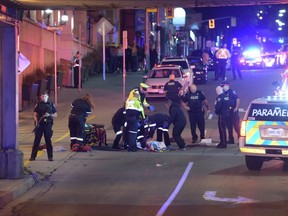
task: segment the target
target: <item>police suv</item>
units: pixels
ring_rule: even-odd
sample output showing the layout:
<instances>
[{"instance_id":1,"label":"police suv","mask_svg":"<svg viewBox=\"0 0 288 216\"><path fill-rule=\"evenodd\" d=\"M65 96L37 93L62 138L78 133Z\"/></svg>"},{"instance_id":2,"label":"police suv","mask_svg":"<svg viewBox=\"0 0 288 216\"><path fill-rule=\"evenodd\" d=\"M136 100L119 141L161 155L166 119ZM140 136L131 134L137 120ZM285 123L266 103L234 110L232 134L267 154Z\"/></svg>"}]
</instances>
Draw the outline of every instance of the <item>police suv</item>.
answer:
<instances>
[{"instance_id":1,"label":"police suv","mask_svg":"<svg viewBox=\"0 0 288 216\"><path fill-rule=\"evenodd\" d=\"M279 159L283 160L285 169L287 168L288 160L288 97L270 96L268 97L256 99L251 102L241 124L239 143L240 150L245 156L246 165L249 170L260 170L264 161L275 159Z\"/></svg>"}]
</instances>

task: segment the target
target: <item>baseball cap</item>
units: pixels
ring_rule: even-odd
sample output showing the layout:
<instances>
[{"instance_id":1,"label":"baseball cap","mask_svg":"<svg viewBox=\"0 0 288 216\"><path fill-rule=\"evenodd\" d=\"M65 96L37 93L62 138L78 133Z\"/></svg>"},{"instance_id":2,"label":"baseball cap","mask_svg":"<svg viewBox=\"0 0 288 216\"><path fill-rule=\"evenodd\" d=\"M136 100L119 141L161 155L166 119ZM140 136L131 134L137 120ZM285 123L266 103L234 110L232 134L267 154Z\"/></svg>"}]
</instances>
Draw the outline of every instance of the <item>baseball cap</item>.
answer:
<instances>
[{"instance_id":1,"label":"baseball cap","mask_svg":"<svg viewBox=\"0 0 288 216\"><path fill-rule=\"evenodd\" d=\"M150 86L144 83L140 83L140 86L143 88L148 88Z\"/></svg>"},{"instance_id":2,"label":"baseball cap","mask_svg":"<svg viewBox=\"0 0 288 216\"><path fill-rule=\"evenodd\" d=\"M226 81L222 82L221 85L222 87L226 85L230 86L230 83Z\"/></svg>"}]
</instances>

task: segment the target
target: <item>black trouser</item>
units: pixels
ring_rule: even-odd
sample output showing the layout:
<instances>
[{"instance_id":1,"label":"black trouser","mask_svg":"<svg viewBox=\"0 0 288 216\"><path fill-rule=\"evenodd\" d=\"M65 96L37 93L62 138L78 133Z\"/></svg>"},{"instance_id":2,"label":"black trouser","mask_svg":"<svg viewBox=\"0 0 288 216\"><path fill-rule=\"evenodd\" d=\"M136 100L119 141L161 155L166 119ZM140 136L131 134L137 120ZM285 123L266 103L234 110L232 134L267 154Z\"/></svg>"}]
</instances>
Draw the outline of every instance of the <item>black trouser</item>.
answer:
<instances>
[{"instance_id":1,"label":"black trouser","mask_svg":"<svg viewBox=\"0 0 288 216\"><path fill-rule=\"evenodd\" d=\"M79 77L79 66L75 66L74 69L74 88L78 88L79 82L80 84Z\"/></svg>"},{"instance_id":2,"label":"black trouser","mask_svg":"<svg viewBox=\"0 0 288 216\"><path fill-rule=\"evenodd\" d=\"M233 76L234 81L236 78L236 71L237 73L239 78L242 79L242 73L241 75L240 65L237 63L233 63L232 65L231 63L231 68Z\"/></svg>"},{"instance_id":3,"label":"black trouser","mask_svg":"<svg viewBox=\"0 0 288 216\"><path fill-rule=\"evenodd\" d=\"M43 133L44 135L45 141L47 153L48 158L53 158L53 149L51 139L53 131L52 130L52 122L42 122L36 130L35 133L35 137L33 146L31 154L31 158L36 158L38 150L41 140Z\"/></svg>"},{"instance_id":4,"label":"black trouser","mask_svg":"<svg viewBox=\"0 0 288 216\"><path fill-rule=\"evenodd\" d=\"M228 136L228 140L233 143L234 143L233 131L233 127L234 129L237 134L237 135L239 139L240 133L240 126L238 110L237 112L233 112L233 110L230 110L228 114L227 121Z\"/></svg>"},{"instance_id":5,"label":"black trouser","mask_svg":"<svg viewBox=\"0 0 288 216\"><path fill-rule=\"evenodd\" d=\"M200 132L200 137L201 139L205 139L205 123L204 112L188 112L189 116L190 126L192 138L193 141L196 141L198 138L196 131L197 126Z\"/></svg>"},{"instance_id":6,"label":"black trouser","mask_svg":"<svg viewBox=\"0 0 288 216\"><path fill-rule=\"evenodd\" d=\"M226 147L227 145L227 136L226 129L227 125L226 124L227 120L227 116L222 114L218 115L218 127L220 139L220 144Z\"/></svg>"},{"instance_id":7,"label":"black trouser","mask_svg":"<svg viewBox=\"0 0 288 216\"><path fill-rule=\"evenodd\" d=\"M128 151L137 151L137 138L138 126L138 122L136 116L135 117L131 116L126 118L127 124L128 137L127 140L128 147Z\"/></svg>"},{"instance_id":8,"label":"black trouser","mask_svg":"<svg viewBox=\"0 0 288 216\"><path fill-rule=\"evenodd\" d=\"M185 125L179 126L181 125L174 125L172 133L172 136L175 141L180 149L185 147L186 145L184 141L181 136L181 134L185 127Z\"/></svg>"},{"instance_id":9,"label":"black trouser","mask_svg":"<svg viewBox=\"0 0 288 216\"><path fill-rule=\"evenodd\" d=\"M115 133L116 136L115 137L112 148L119 148L119 143L121 139L123 134L122 127L123 125L115 123L113 125L113 129Z\"/></svg>"},{"instance_id":10,"label":"black trouser","mask_svg":"<svg viewBox=\"0 0 288 216\"><path fill-rule=\"evenodd\" d=\"M84 141L85 129L85 123L86 119L84 116L80 115L70 114L69 119L68 128L69 126L70 134L70 146L71 148L73 144L78 144L83 145Z\"/></svg>"},{"instance_id":11,"label":"black trouser","mask_svg":"<svg viewBox=\"0 0 288 216\"><path fill-rule=\"evenodd\" d=\"M227 59L218 59L218 63L216 67L216 72L217 70L216 74L217 74L215 78L218 79L220 79L225 80L226 74L226 69Z\"/></svg>"},{"instance_id":12,"label":"black trouser","mask_svg":"<svg viewBox=\"0 0 288 216\"><path fill-rule=\"evenodd\" d=\"M147 137L149 138L153 138L155 131L156 129L157 131L157 140L158 142L162 142L163 140L163 135L164 137L164 142L166 146L167 146L171 145L169 135L168 128L165 128L161 126L156 125L154 126L150 128L149 127L149 132Z\"/></svg>"}]
</instances>

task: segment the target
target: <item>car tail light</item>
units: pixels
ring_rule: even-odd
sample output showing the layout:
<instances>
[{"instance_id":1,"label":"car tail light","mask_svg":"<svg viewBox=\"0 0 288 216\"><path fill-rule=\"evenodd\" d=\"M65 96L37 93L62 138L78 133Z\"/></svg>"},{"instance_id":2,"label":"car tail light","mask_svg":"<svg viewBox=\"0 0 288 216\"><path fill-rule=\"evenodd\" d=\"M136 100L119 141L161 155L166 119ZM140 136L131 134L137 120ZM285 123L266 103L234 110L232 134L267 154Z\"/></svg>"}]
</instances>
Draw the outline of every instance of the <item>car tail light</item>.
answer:
<instances>
[{"instance_id":1,"label":"car tail light","mask_svg":"<svg viewBox=\"0 0 288 216\"><path fill-rule=\"evenodd\" d=\"M240 135L241 137L245 137L246 135L246 121L242 121L241 123L240 130Z\"/></svg>"}]
</instances>

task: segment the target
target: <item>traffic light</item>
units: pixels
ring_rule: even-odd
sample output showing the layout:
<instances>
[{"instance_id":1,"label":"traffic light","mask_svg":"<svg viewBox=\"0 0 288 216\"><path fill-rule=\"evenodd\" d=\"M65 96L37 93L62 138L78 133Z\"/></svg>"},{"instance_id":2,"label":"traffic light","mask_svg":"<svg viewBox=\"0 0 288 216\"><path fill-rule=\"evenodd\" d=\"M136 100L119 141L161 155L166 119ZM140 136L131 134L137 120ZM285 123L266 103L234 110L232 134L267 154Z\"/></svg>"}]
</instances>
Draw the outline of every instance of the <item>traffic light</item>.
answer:
<instances>
[{"instance_id":1,"label":"traffic light","mask_svg":"<svg viewBox=\"0 0 288 216\"><path fill-rule=\"evenodd\" d=\"M174 18L174 8L166 8L166 18Z\"/></svg>"},{"instance_id":2,"label":"traffic light","mask_svg":"<svg viewBox=\"0 0 288 216\"><path fill-rule=\"evenodd\" d=\"M208 24L209 22L209 28L211 29L215 28L215 20L213 19L209 19Z\"/></svg>"}]
</instances>

